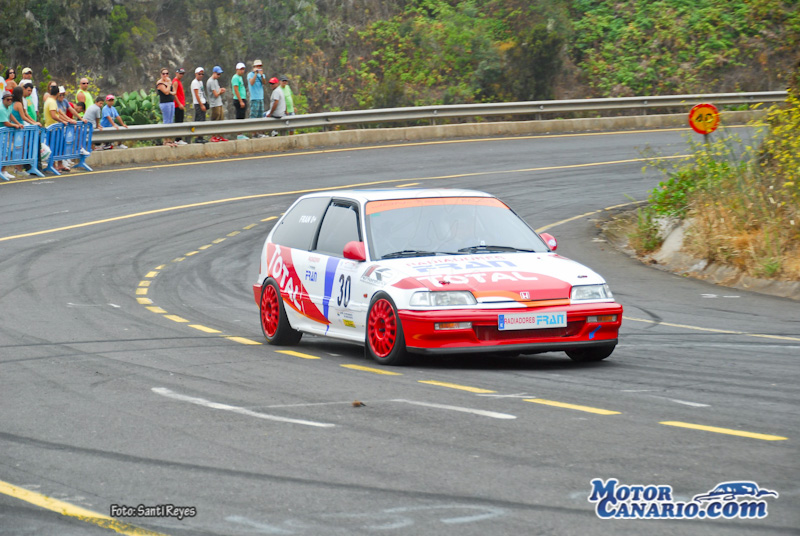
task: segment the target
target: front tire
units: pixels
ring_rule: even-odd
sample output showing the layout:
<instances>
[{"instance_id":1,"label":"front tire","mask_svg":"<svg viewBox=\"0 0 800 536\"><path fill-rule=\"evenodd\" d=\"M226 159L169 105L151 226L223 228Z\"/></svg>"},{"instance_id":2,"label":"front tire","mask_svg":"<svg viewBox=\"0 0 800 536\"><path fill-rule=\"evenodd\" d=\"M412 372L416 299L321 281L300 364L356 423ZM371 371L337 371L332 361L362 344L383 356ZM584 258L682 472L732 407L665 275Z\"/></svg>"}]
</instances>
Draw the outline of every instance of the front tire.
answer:
<instances>
[{"instance_id":1,"label":"front tire","mask_svg":"<svg viewBox=\"0 0 800 536\"><path fill-rule=\"evenodd\" d=\"M367 354L374 360L382 365L395 366L404 364L409 361L409 355L406 348L402 326L395 305L387 295L379 295L373 300L368 313L365 345Z\"/></svg>"},{"instance_id":2,"label":"front tire","mask_svg":"<svg viewBox=\"0 0 800 536\"><path fill-rule=\"evenodd\" d=\"M566 353L573 361L580 362L595 362L603 360L611 355L615 349L615 345L608 345L610 346L605 346L590 348L567 350Z\"/></svg>"},{"instance_id":3,"label":"front tire","mask_svg":"<svg viewBox=\"0 0 800 536\"><path fill-rule=\"evenodd\" d=\"M292 328L288 321L283 302L276 282L271 278L267 278L263 284L260 305L260 316L262 331L268 343L272 345L293 345L298 343L302 337L302 333Z\"/></svg>"}]
</instances>

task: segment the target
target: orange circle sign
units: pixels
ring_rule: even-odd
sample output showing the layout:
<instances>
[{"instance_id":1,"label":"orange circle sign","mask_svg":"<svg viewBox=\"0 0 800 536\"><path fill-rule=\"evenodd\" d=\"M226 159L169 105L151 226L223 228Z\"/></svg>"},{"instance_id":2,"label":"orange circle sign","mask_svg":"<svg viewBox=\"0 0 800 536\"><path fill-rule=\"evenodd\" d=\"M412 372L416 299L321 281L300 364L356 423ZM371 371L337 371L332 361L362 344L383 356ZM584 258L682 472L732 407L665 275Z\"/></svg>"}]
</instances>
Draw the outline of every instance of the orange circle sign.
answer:
<instances>
[{"instance_id":1,"label":"orange circle sign","mask_svg":"<svg viewBox=\"0 0 800 536\"><path fill-rule=\"evenodd\" d=\"M700 134L706 135L716 130L720 121L720 115L718 109L712 104L705 103L696 105L692 108L689 114L689 124L693 130Z\"/></svg>"}]
</instances>

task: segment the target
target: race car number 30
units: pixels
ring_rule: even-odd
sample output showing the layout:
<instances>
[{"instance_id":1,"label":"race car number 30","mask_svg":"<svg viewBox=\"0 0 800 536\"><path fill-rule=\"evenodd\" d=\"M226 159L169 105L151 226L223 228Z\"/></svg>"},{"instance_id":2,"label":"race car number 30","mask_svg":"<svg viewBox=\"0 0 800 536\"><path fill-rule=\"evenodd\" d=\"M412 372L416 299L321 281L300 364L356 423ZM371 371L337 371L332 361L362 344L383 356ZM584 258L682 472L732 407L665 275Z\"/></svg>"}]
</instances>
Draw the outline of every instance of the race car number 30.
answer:
<instances>
[{"instance_id":1,"label":"race car number 30","mask_svg":"<svg viewBox=\"0 0 800 536\"><path fill-rule=\"evenodd\" d=\"M498 315L498 329L502 331L511 330L536 329L562 327L567 327L566 312L549 312L547 313L534 313L504 314Z\"/></svg>"}]
</instances>

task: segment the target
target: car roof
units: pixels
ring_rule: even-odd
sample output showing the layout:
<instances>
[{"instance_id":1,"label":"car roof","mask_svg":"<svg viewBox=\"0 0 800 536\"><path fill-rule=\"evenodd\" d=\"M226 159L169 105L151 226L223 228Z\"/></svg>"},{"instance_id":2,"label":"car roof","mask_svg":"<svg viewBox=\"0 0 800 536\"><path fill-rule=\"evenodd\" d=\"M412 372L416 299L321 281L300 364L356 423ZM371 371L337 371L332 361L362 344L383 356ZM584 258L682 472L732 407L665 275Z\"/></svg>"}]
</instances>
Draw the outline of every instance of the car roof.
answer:
<instances>
[{"instance_id":1,"label":"car roof","mask_svg":"<svg viewBox=\"0 0 800 536\"><path fill-rule=\"evenodd\" d=\"M383 200L408 199L422 198L469 197L495 197L488 193L474 190L442 188L435 188L427 189L423 188L409 189L385 188L387 189L363 189L331 190L304 195L303 198L318 197L324 197L345 198L355 200L363 204L370 201Z\"/></svg>"}]
</instances>

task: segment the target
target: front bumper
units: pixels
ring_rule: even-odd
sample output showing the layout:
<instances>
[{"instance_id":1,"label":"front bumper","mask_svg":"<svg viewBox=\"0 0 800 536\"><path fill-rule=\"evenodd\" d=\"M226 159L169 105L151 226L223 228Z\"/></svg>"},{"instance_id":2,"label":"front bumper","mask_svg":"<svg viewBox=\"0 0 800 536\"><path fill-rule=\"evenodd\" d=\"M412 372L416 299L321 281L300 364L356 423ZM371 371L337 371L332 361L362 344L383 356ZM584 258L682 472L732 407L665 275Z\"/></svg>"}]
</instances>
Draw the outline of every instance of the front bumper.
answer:
<instances>
[{"instance_id":1,"label":"front bumper","mask_svg":"<svg viewBox=\"0 0 800 536\"><path fill-rule=\"evenodd\" d=\"M566 307L545 307L536 309L537 313L567 311L567 326L562 328L552 328L502 331L498 329L498 315L522 312L526 309L470 309L423 311L402 310L398 312L401 322L408 351L413 353L436 354L502 351L507 352L534 353L616 345L623 312L622 306L616 303L572 304ZM435 324L442 322L471 322L471 328L444 330L435 330ZM587 322L589 316L616 315L616 322Z\"/></svg>"}]
</instances>

